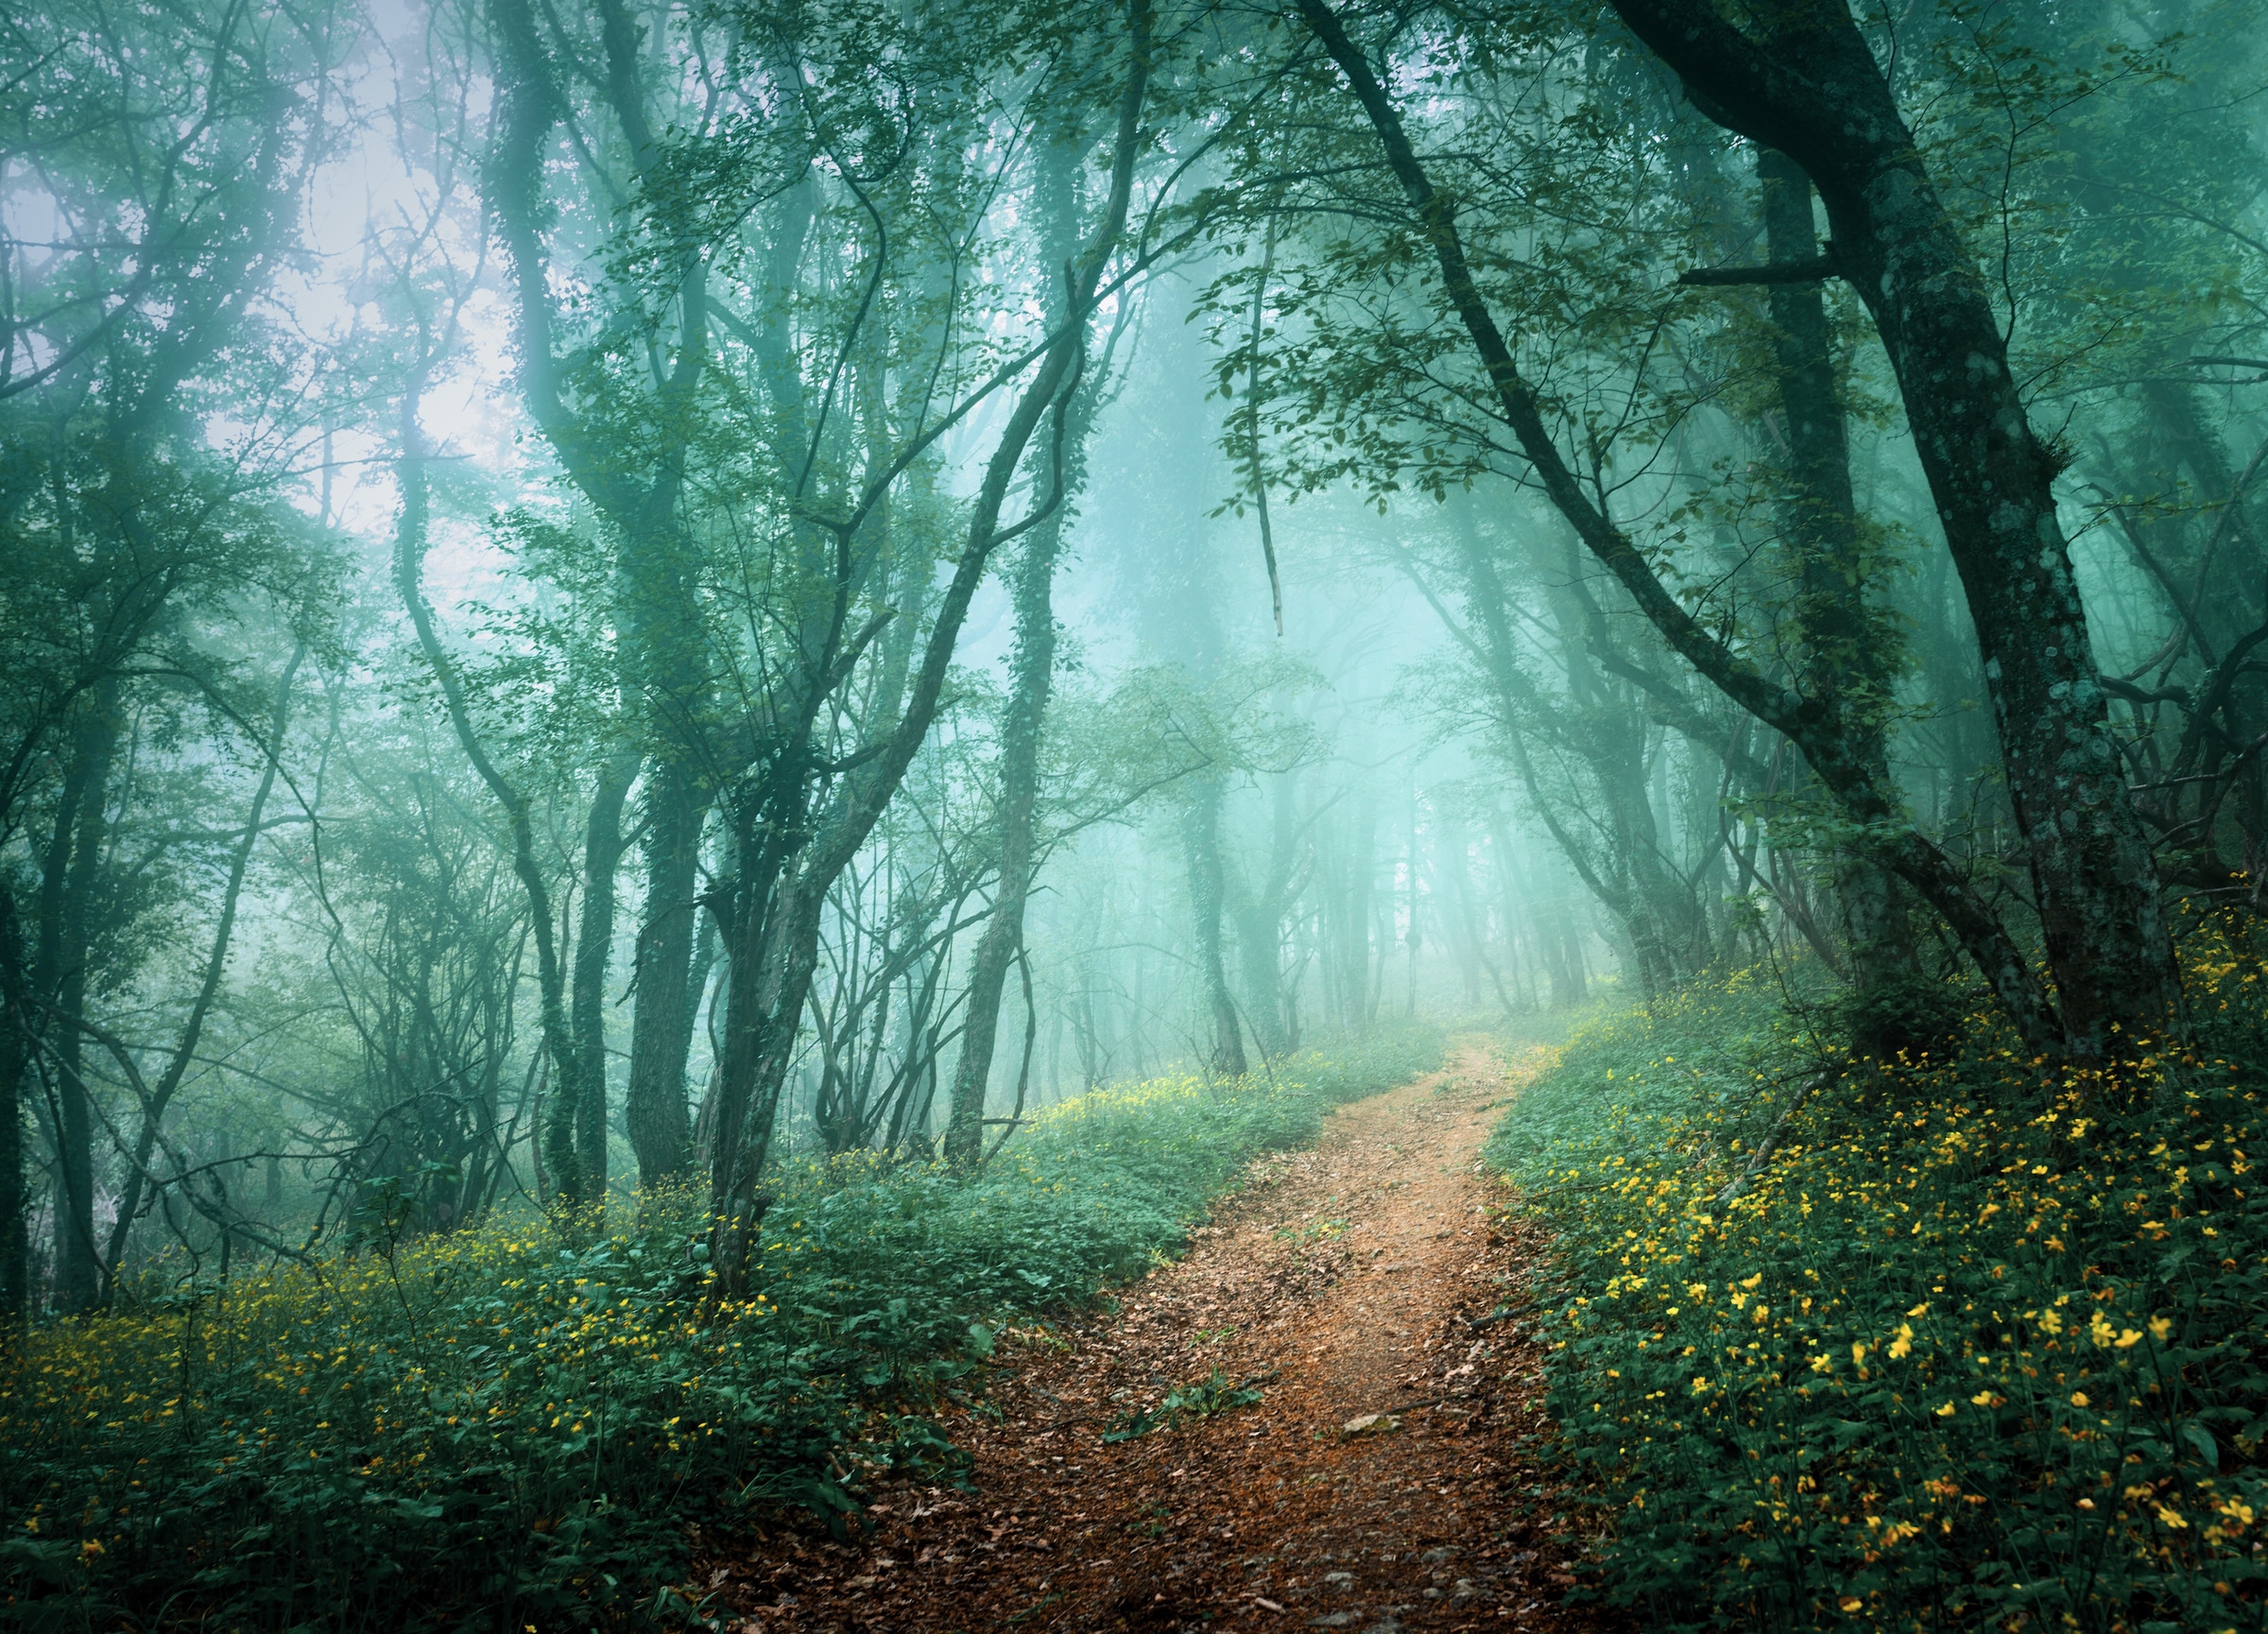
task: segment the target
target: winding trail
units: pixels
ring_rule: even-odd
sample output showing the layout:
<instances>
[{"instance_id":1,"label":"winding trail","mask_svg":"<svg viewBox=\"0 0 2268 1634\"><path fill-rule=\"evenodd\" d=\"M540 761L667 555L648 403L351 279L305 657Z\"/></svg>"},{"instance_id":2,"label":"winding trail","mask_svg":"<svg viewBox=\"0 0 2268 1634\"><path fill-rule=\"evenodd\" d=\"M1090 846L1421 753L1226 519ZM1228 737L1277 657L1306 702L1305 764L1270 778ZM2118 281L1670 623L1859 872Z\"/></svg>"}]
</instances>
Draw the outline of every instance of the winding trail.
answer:
<instances>
[{"instance_id":1,"label":"winding trail","mask_svg":"<svg viewBox=\"0 0 2268 1634\"><path fill-rule=\"evenodd\" d=\"M1181 1259L1126 1290L1117 1314L1050 1335L1004 1333L988 1397L1000 1420L973 1413L948 1427L975 1458L972 1493L906 1487L885 1493L869 1513L873 1531L849 1545L784 1536L708 1575L711 1613L737 1614L743 1631L996 1634L1025 1630L1538 1629L1604 1627L1598 1614L1561 1608L1582 1544L1552 1472L1535 1464L1530 1438L1541 1422L1541 1357L1520 1318L1528 1271L1543 1247L1528 1225L1500 1214L1503 1193L1477 1161L1496 1110L1550 1058L1538 1047L1505 1062L1468 1042L1443 1071L1332 1112L1315 1148L1262 1158ZM1103 1432L1217 1369L1229 1383L1256 1382L1263 1401L1114 1443Z\"/></svg>"}]
</instances>

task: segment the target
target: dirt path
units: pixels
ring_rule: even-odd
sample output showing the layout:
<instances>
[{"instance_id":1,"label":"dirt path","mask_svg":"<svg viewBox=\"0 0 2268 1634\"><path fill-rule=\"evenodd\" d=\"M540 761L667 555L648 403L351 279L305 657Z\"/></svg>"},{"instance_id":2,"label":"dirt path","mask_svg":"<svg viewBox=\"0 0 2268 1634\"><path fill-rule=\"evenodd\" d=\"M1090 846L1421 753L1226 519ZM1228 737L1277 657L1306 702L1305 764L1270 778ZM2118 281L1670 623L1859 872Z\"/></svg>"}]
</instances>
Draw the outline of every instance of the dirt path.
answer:
<instances>
[{"instance_id":1,"label":"dirt path","mask_svg":"<svg viewBox=\"0 0 2268 1634\"><path fill-rule=\"evenodd\" d=\"M973 1415L950 1427L975 1457L972 1493L904 1488L874 1505L875 1533L850 1546L778 1539L763 1559L716 1570L711 1610L738 1612L747 1630L863 1630L933 1634L1060 1630L1577 1628L1592 1623L1559 1608L1579 1544L1549 1482L1524 1456L1525 1437L1540 1420L1540 1353L1523 1333L1524 1271L1538 1249L1524 1227L1489 1213L1502 1191L1478 1172L1478 1153L1501 1105L1538 1067L1540 1052L1505 1063L1476 1046L1460 1049L1448 1070L1334 1112L1316 1148L1263 1159L1182 1260L1136 1284L1114 1318L1065 1331L1054 1345L1005 1334L988 1397L1001 1419ZM1263 1400L1116 1442L1102 1435L1217 1370L1231 1385L1255 1380Z\"/></svg>"}]
</instances>

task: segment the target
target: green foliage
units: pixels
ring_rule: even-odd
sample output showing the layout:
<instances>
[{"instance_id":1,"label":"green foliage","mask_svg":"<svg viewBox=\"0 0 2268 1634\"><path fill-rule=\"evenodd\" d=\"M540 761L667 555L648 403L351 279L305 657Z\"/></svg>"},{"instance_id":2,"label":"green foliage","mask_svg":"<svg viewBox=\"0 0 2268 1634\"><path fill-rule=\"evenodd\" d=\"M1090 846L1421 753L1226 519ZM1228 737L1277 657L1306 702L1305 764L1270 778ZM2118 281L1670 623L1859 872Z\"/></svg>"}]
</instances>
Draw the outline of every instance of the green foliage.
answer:
<instances>
[{"instance_id":1,"label":"green foliage","mask_svg":"<svg viewBox=\"0 0 2268 1634\"><path fill-rule=\"evenodd\" d=\"M1558 1233L1564 1281L1549 1303L1553 1406L1566 1447L1623 1505L1606 1550L1608 1596L1672 1626L2210 1630L2260 1627L2268 1582L2256 1544L2268 1495L2257 1460L2268 1429L2268 1377L2258 1358L2268 1304L2268 1204L2247 1179L2267 1127L2268 1044L2257 998L2258 956L2207 931L2192 938L2188 980L2207 1024L2198 1050L2115 1083L2033 1062L1981 1014L1953 1056L1858 1059L1796 1107L1769 1162L1742 1193L1724 1195L1819 1064L1764 989L1747 980L1592 1026L1509 1111L1490 1152Z\"/></svg>"},{"instance_id":2,"label":"green foliage","mask_svg":"<svg viewBox=\"0 0 2268 1634\"><path fill-rule=\"evenodd\" d=\"M1131 1410L1119 1416L1100 1437L1106 1443L1127 1441L1158 1431L1174 1429L1184 1418L1208 1419L1227 1410L1259 1404L1263 1398L1255 1380L1234 1385L1217 1365L1206 1379L1171 1389L1156 1409Z\"/></svg>"},{"instance_id":3,"label":"green foliage","mask_svg":"<svg viewBox=\"0 0 2268 1634\"><path fill-rule=\"evenodd\" d=\"M92 1625L395 1627L410 1620L550 1628L649 1613L689 1560L688 1519L722 1530L761 1512L798 1506L841 1522L870 1480L894 1470L929 1482L955 1478L963 1461L931 1419L953 1392L978 1388L1001 1323L1070 1308L1158 1263L1255 1152L1312 1140L1328 1107L1398 1082L1439 1058L1439 1033L1423 1027L1297 1058L1232 1084L1191 1077L1104 1090L1045 1110L974 1183L860 1155L782 1172L747 1302L715 1302L688 1246L698 1209L689 1197L649 1198L643 1224L576 1247L536 1220L402 1241L405 1214L380 1187L353 1246L322 1262L225 1283L148 1281L131 1309L37 1330L0 1365L0 1515L8 1619L39 1627ZM1176 1413L1220 1411L1244 1398L1211 1380L1181 1393Z\"/></svg>"}]
</instances>

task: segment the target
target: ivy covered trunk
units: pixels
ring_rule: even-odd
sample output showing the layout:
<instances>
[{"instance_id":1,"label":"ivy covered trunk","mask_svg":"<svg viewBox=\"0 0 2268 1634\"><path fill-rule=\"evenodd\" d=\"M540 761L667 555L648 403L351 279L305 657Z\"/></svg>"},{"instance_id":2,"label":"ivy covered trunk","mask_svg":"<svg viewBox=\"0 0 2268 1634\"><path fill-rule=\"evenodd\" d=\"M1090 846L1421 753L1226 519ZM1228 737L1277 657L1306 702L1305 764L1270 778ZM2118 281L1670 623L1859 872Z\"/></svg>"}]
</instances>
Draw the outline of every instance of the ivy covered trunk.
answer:
<instances>
[{"instance_id":1,"label":"ivy covered trunk","mask_svg":"<svg viewBox=\"0 0 2268 1634\"><path fill-rule=\"evenodd\" d=\"M1023 943L1025 907L1037 868L1036 834L1041 734L1053 687L1057 643L1053 587L1067 515L1061 504L1029 534L1011 583L1016 625L1008 697L1000 730L996 875L990 916L972 956L961 1048L952 1085L943 1155L955 1170L971 1171L982 1159L983 1120L1006 978ZM1042 153L1040 186L1045 251L1051 264L1067 264L1079 249L1078 145L1058 142ZM1095 408L1094 391L1074 387L1057 407L1065 499L1077 489L1084 473L1084 449ZM1064 322L1067 289L1048 305L1051 324Z\"/></svg>"},{"instance_id":2,"label":"ivy covered trunk","mask_svg":"<svg viewBox=\"0 0 2268 1634\"><path fill-rule=\"evenodd\" d=\"M1052 524L1035 531L1015 577L1017 629L1010 697L1002 726L998 835L999 854L991 914L973 955L962 1046L954 1079L943 1151L950 1165L964 1171L973 1168L982 1155L983 1118L1006 978L1022 942L1025 906L1035 872L1035 817L1039 783L1039 748L1055 661L1056 629L1051 592L1060 531Z\"/></svg>"}]
</instances>

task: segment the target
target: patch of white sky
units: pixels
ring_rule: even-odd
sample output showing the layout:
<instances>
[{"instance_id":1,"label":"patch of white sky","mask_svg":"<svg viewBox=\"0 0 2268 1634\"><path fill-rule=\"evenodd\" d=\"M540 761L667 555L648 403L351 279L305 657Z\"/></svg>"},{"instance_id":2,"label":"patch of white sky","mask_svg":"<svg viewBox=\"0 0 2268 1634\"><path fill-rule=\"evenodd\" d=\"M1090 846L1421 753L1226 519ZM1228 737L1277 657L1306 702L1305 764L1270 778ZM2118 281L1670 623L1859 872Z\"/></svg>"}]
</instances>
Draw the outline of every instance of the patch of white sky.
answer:
<instances>
[{"instance_id":1,"label":"patch of white sky","mask_svg":"<svg viewBox=\"0 0 2268 1634\"><path fill-rule=\"evenodd\" d=\"M26 296L37 290L60 251L58 247L70 232L60 203L28 165L11 160L0 161L0 226L4 226L18 264L13 270ZM16 379L52 365L57 351L51 338L36 326L25 324L9 337L9 377Z\"/></svg>"},{"instance_id":2,"label":"patch of white sky","mask_svg":"<svg viewBox=\"0 0 2268 1634\"><path fill-rule=\"evenodd\" d=\"M439 507L424 568L425 591L445 623L461 637L472 634L468 609L524 600L527 589L478 514L509 504L556 505L550 468L518 411L508 309L496 258L481 241L482 221L472 171L445 180L417 157L419 107L429 92L423 69L429 16L422 9L382 3L371 8L371 30L335 78L328 151L309 188L303 256L276 272L269 305L307 348L307 371L330 368L349 375L333 387L342 407L332 424L309 428L291 498L300 508L357 542L379 605L400 507L396 390L413 335L405 326L395 262L404 242L417 237L429 309L443 284L468 290L457 310L454 349L423 391L420 420L436 463L436 486L457 496L477 495L472 520ZM223 411L208 421L207 438L221 448L258 431L240 417ZM490 94L485 80L468 86L475 129Z\"/></svg>"}]
</instances>

